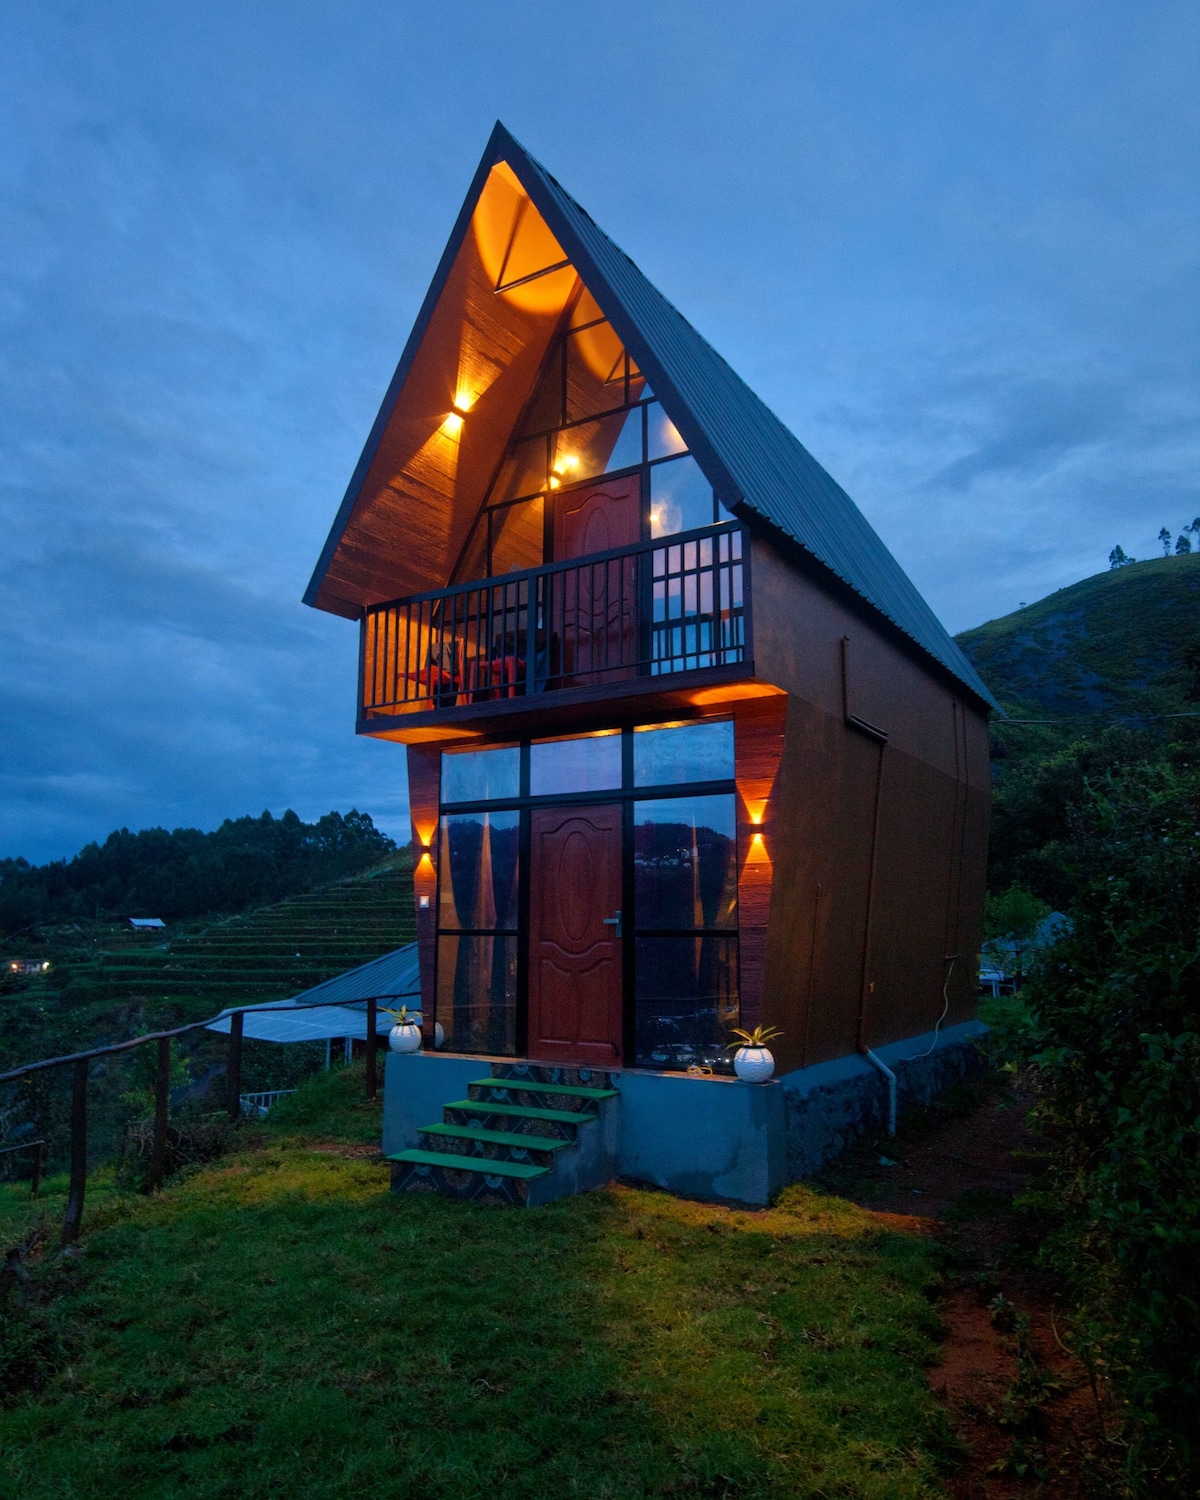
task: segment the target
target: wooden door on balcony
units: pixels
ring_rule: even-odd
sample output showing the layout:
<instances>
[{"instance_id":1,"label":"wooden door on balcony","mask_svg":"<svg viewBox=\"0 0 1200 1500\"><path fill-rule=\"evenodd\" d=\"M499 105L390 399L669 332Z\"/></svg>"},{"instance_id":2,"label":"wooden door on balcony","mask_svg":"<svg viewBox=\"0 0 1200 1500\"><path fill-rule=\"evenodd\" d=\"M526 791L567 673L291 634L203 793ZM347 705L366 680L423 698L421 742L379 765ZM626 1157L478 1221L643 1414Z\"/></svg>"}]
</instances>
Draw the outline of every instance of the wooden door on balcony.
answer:
<instances>
[{"instance_id":1,"label":"wooden door on balcony","mask_svg":"<svg viewBox=\"0 0 1200 1500\"><path fill-rule=\"evenodd\" d=\"M622 809L618 804L596 806L545 808L532 811L527 1054L532 1060L605 1069L622 1062L622 940L614 921L622 902Z\"/></svg>"},{"instance_id":2,"label":"wooden door on balcony","mask_svg":"<svg viewBox=\"0 0 1200 1500\"><path fill-rule=\"evenodd\" d=\"M551 638L557 647L557 674L563 687L622 680L634 674L637 657L637 569L634 557L582 565L555 575L555 594L551 607ZM554 521L555 562L587 557L634 544L641 540L641 480L637 474L614 480L595 480L558 492Z\"/></svg>"}]
</instances>

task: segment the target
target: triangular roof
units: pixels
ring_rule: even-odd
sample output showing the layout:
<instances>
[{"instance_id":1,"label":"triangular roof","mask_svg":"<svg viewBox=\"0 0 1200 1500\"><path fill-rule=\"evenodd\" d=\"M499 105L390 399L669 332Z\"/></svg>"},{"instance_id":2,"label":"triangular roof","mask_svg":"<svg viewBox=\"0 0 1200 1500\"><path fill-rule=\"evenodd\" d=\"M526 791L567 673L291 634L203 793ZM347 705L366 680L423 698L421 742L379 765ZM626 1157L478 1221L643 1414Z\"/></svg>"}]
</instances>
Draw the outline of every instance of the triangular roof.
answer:
<instances>
[{"instance_id":1,"label":"triangular roof","mask_svg":"<svg viewBox=\"0 0 1200 1500\"><path fill-rule=\"evenodd\" d=\"M449 280L461 264L459 254L493 168L502 163L532 203L572 267L613 326L726 504L750 525L757 519L795 545L898 629L985 703L997 706L981 678L843 488L833 478L541 164L497 122L304 597L306 603L354 616L364 603L337 589L330 576L353 521L358 522L368 476L377 466L389 428Z\"/></svg>"}]
</instances>

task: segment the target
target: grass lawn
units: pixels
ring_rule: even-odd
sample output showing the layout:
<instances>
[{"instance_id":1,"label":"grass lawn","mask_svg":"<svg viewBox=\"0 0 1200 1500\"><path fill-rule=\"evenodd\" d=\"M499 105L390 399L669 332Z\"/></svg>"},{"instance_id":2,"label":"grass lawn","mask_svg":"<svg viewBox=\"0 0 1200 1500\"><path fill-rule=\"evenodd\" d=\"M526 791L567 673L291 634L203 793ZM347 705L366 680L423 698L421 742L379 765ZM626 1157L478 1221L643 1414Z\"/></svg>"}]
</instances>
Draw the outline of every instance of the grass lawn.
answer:
<instances>
[{"instance_id":1,"label":"grass lawn","mask_svg":"<svg viewBox=\"0 0 1200 1500\"><path fill-rule=\"evenodd\" d=\"M0 1494L28 1500L77 1497L411 1496L415 1497L708 1496L912 1497L941 1495L938 1476L955 1452L941 1408L928 1391L924 1367L936 1355L938 1251L926 1240L889 1229L866 1211L800 1186L788 1189L773 1210L743 1213L694 1205L654 1192L615 1187L533 1211L498 1210L388 1192L386 1171L368 1159L336 1154L339 1142L378 1139L374 1108L355 1102L356 1069L317 1080L231 1156L174 1183L155 1200L107 1190L91 1198L82 1254L67 1273L47 1258L33 1273L62 1282L53 1301L8 1316L8 1349L33 1326L56 1351L49 1379L0 1406ZM0 1220L9 1244L31 1212L26 1188L0 1189Z\"/></svg>"}]
</instances>

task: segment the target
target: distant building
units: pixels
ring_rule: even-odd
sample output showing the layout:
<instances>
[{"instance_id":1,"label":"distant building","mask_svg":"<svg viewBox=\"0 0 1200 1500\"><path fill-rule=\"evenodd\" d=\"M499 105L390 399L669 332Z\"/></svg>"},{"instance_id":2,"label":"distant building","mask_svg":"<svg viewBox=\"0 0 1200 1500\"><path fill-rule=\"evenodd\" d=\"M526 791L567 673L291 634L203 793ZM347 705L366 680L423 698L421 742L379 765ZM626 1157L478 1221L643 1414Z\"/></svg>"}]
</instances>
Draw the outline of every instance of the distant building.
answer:
<instances>
[{"instance_id":1,"label":"distant building","mask_svg":"<svg viewBox=\"0 0 1200 1500\"><path fill-rule=\"evenodd\" d=\"M50 964L48 960L29 958L21 958L8 961L10 973L21 974L28 974L44 972L49 970Z\"/></svg>"},{"instance_id":2,"label":"distant building","mask_svg":"<svg viewBox=\"0 0 1200 1500\"><path fill-rule=\"evenodd\" d=\"M129 917L127 921L128 926L137 931L149 931L165 929L166 925L162 919L156 917L150 918L137 918Z\"/></svg>"}]
</instances>

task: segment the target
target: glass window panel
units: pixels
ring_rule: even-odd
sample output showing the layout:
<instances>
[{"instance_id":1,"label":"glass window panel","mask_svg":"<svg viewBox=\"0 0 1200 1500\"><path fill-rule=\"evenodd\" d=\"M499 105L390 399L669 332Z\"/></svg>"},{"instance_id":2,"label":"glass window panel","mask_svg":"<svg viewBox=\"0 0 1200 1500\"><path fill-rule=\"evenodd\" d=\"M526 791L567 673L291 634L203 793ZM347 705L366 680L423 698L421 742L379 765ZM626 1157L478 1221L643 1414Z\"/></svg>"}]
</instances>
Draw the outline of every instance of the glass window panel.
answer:
<instances>
[{"instance_id":1,"label":"glass window panel","mask_svg":"<svg viewBox=\"0 0 1200 1500\"><path fill-rule=\"evenodd\" d=\"M517 895L519 852L519 814L516 810L447 815L442 817L439 871L439 926L443 929L515 929L517 925Z\"/></svg>"},{"instance_id":2,"label":"glass window panel","mask_svg":"<svg viewBox=\"0 0 1200 1500\"><path fill-rule=\"evenodd\" d=\"M619 789L622 783L621 738L620 733L606 733L531 744L530 758L530 792L535 796L577 792Z\"/></svg>"},{"instance_id":3,"label":"glass window panel","mask_svg":"<svg viewBox=\"0 0 1200 1500\"><path fill-rule=\"evenodd\" d=\"M688 456L656 465L651 468L651 536L657 538L713 524L713 490L693 457Z\"/></svg>"},{"instance_id":4,"label":"glass window panel","mask_svg":"<svg viewBox=\"0 0 1200 1500\"><path fill-rule=\"evenodd\" d=\"M665 1069L704 1065L721 1072L732 1072L731 1054L724 1049L739 1018L737 962L737 939L729 936L639 937L635 941L635 1045L637 1066Z\"/></svg>"},{"instance_id":5,"label":"glass window panel","mask_svg":"<svg viewBox=\"0 0 1200 1500\"><path fill-rule=\"evenodd\" d=\"M716 518L718 522L728 522L736 519L735 515L718 499L716 503Z\"/></svg>"},{"instance_id":6,"label":"glass window panel","mask_svg":"<svg viewBox=\"0 0 1200 1500\"><path fill-rule=\"evenodd\" d=\"M609 323L604 322L566 336L567 404L566 420L571 421L619 408L625 404L625 358L623 345Z\"/></svg>"},{"instance_id":7,"label":"glass window panel","mask_svg":"<svg viewBox=\"0 0 1200 1500\"><path fill-rule=\"evenodd\" d=\"M552 474L566 484L638 465L642 462L641 410L634 409L595 421L581 423L564 429L556 435Z\"/></svg>"},{"instance_id":8,"label":"glass window panel","mask_svg":"<svg viewBox=\"0 0 1200 1500\"><path fill-rule=\"evenodd\" d=\"M735 794L727 794L637 802L634 806L634 873L636 929L692 929L736 927L737 917L737 859Z\"/></svg>"},{"instance_id":9,"label":"glass window panel","mask_svg":"<svg viewBox=\"0 0 1200 1500\"><path fill-rule=\"evenodd\" d=\"M540 496L527 502L511 505L492 512L492 553L491 570L493 576L540 566L543 560L544 522L544 499Z\"/></svg>"},{"instance_id":10,"label":"glass window panel","mask_svg":"<svg viewBox=\"0 0 1200 1500\"><path fill-rule=\"evenodd\" d=\"M604 315L598 304L588 290L584 287L570 318L570 326L576 328L584 324L595 322L603 319Z\"/></svg>"},{"instance_id":11,"label":"glass window panel","mask_svg":"<svg viewBox=\"0 0 1200 1500\"><path fill-rule=\"evenodd\" d=\"M444 1029L443 1048L451 1051L513 1056L516 1049L517 937L512 935L470 936L439 936L435 1019Z\"/></svg>"},{"instance_id":12,"label":"glass window panel","mask_svg":"<svg viewBox=\"0 0 1200 1500\"><path fill-rule=\"evenodd\" d=\"M441 798L443 803L469 802L513 798L519 796L520 752L516 746L470 752L443 752L441 764Z\"/></svg>"},{"instance_id":13,"label":"glass window panel","mask_svg":"<svg viewBox=\"0 0 1200 1500\"><path fill-rule=\"evenodd\" d=\"M516 444L505 460L488 502L494 505L508 500L538 493L547 488L546 439L541 437Z\"/></svg>"},{"instance_id":14,"label":"glass window panel","mask_svg":"<svg viewBox=\"0 0 1200 1500\"><path fill-rule=\"evenodd\" d=\"M652 390L643 376L639 378L641 382L640 395L635 398L631 395L631 399L637 399L645 402L649 402L656 399Z\"/></svg>"},{"instance_id":15,"label":"glass window panel","mask_svg":"<svg viewBox=\"0 0 1200 1500\"><path fill-rule=\"evenodd\" d=\"M562 361L563 357L563 344L561 340L555 342L552 353L543 372L541 381L522 428L522 434L542 432L558 427L563 421Z\"/></svg>"},{"instance_id":16,"label":"glass window panel","mask_svg":"<svg viewBox=\"0 0 1200 1500\"><path fill-rule=\"evenodd\" d=\"M734 778L734 723L730 720L637 730L633 739L634 786L645 786L727 779Z\"/></svg>"},{"instance_id":17,"label":"glass window panel","mask_svg":"<svg viewBox=\"0 0 1200 1500\"><path fill-rule=\"evenodd\" d=\"M647 408L648 436L648 456L650 460L670 457L687 452L687 445L659 403L654 403Z\"/></svg>"},{"instance_id":18,"label":"glass window panel","mask_svg":"<svg viewBox=\"0 0 1200 1500\"><path fill-rule=\"evenodd\" d=\"M487 553L488 519L486 512L477 519L455 574L455 581L464 582L481 579L487 576Z\"/></svg>"}]
</instances>

